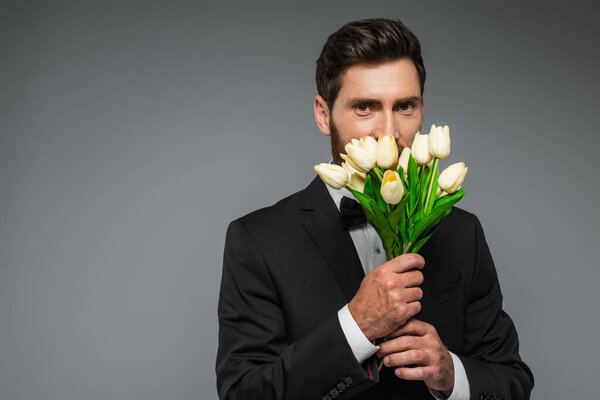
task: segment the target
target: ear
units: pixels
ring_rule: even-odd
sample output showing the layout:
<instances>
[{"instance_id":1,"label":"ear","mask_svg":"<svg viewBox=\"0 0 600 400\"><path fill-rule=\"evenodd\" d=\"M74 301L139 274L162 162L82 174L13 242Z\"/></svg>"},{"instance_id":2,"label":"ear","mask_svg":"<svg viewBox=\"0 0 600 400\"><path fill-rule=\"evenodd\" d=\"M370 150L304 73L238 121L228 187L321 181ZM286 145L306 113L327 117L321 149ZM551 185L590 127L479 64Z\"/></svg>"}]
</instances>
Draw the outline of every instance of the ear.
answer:
<instances>
[{"instance_id":1,"label":"ear","mask_svg":"<svg viewBox=\"0 0 600 400\"><path fill-rule=\"evenodd\" d=\"M330 136L331 132L330 128L329 121L330 114L328 106L325 100L319 95L316 95L314 103L314 108L315 120L318 127L321 132L326 136Z\"/></svg>"}]
</instances>

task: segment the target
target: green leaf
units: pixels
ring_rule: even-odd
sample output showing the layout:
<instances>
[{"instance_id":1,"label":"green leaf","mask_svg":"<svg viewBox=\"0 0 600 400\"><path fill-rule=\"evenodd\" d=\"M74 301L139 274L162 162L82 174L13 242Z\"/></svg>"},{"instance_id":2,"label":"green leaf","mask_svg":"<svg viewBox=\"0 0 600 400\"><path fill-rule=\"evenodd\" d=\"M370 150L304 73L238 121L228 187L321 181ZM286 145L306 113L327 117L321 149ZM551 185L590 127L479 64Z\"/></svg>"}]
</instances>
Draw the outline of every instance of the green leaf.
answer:
<instances>
[{"instance_id":1,"label":"green leaf","mask_svg":"<svg viewBox=\"0 0 600 400\"><path fill-rule=\"evenodd\" d=\"M439 210L434 209L431 213L424 216L420 220L416 221L412 230L410 231L409 240L414 243L416 242L426 228L435 221L441 215L447 210L443 209L437 209Z\"/></svg>"},{"instance_id":2,"label":"green leaf","mask_svg":"<svg viewBox=\"0 0 600 400\"><path fill-rule=\"evenodd\" d=\"M417 253L422 246L426 243L431 236L432 234L429 235L424 237L420 239L412 246L411 251L413 253Z\"/></svg>"},{"instance_id":3,"label":"green leaf","mask_svg":"<svg viewBox=\"0 0 600 400\"><path fill-rule=\"evenodd\" d=\"M408 193L409 189L409 188L407 180L406 178L405 180L404 171L402 167L403 166L399 166L397 172L399 175L403 185L404 189L404 193Z\"/></svg>"},{"instance_id":4,"label":"green leaf","mask_svg":"<svg viewBox=\"0 0 600 400\"><path fill-rule=\"evenodd\" d=\"M376 230L381 231L388 230L386 231L391 231L388 224L386 216L380 208L378 204L373 201L372 199L360 192L350 189L355 197L363 207L364 212L367 219Z\"/></svg>"},{"instance_id":5,"label":"green leaf","mask_svg":"<svg viewBox=\"0 0 600 400\"><path fill-rule=\"evenodd\" d=\"M439 171L437 167L437 165L435 169L433 172L433 177L432 188L428 206L426 212L427 214L430 213L433 208L435 201L435 197L437 194L437 188L438 188L437 184L439 176Z\"/></svg>"},{"instance_id":6,"label":"green leaf","mask_svg":"<svg viewBox=\"0 0 600 400\"><path fill-rule=\"evenodd\" d=\"M429 183L431 175L431 170L428 166L424 166L420 179L420 183L419 208L424 210L424 205L426 200L427 192L429 187Z\"/></svg>"},{"instance_id":7,"label":"green leaf","mask_svg":"<svg viewBox=\"0 0 600 400\"><path fill-rule=\"evenodd\" d=\"M398 237L395 232L395 229L392 229L389 224L386 216L377 203L363 193L350 189L353 194L362 206L368 221L373 227L382 241L384 248L389 252L393 252L394 249L401 248Z\"/></svg>"},{"instance_id":8,"label":"green leaf","mask_svg":"<svg viewBox=\"0 0 600 400\"><path fill-rule=\"evenodd\" d=\"M418 198L418 188L419 176L416 163L411 153L409 159L408 168L409 190L410 194L409 205L409 214L412 214L413 210L415 209Z\"/></svg>"},{"instance_id":9,"label":"green leaf","mask_svg":"<svg viewBox=\"0 0 600 400\"><path fill-rule=\"evenodd\" d=\"M400 165L398 165L397 173L402 177L403 180L404 172L403 167Z\"/></svg>"},{"instance_id":10,"label":"green leaf","mask_svg":"<svg viewBox=\"0 0 600 400\"><path fill-rule=\"evenodd\" d=\"M398 226L400 219L403 216L401 215L406 213L406 209L405 206L408 200L408 196L405 196L396 206L393 211L392 211L388 217L388 222L391 228L394 229Z\"/></svg>"},{"instance_id":11,"label":"green leaf","mask_svg":"<svg viewBox=\"0 0 600 400\"><path fill-rule=\"evenodd\" d=\"M429 236L433 234L442 223L450 212L451 212L451 208L442 213L436 220L435 220L424 229L421 234L421 237Z\"/></svg>"},{"instance_id":12,"label":"green leaf","mask_svg":"<svg viewBox=\"0 0 600 400\"><path fill-rule=\"evenodd\" d=\"M457 202L464 196L465 192L465 188L461 188L461 189L451 194L448 194L436 200L434 205L432 211L438 209L446 209L453 206Z\"/></svg>"},{"instance_id":13,"label":"green leaf","mask_svg":"<svg viewBox=\"0 0 600 400\"><path fill-rule=\"evenodd\" d=\"M402 244L406 243L407 241L407 229L406 225L407 221L407 216L406 212L405 212L401 214L401 217L398 224L396 233L400 235L401 240ZM406 207L405 205L405 209L406 211Z\"/></svg>"},{"instance_id":14,"label":"green leaf","mask_svg":"<svg viewBox=\"0 0 600 400\"><path fill-rule=\"evenodd\" d=\"M371 180L373 191L373 198L379 206L386 216L388 215L387 204L381 195L381 183L378 176L377 176L375 171L372 170L367 173L371 176ZM374 168L379 168L378 166Z\"/></svg>"},{"instance_id":15,"label":"green leaf","mask_svg":"<svg viewBox=\"0 0 600 400\"><path fill-rule=\"evenodd\" d=\"M399 246L398 242L398 238L393 232L389 231L384 231L386 232L378 232L379 235L382 240L382 243L385 249L389 252L393 252L393 249Z\"/></svg>"},{"instance_id":16,"label":"green leaf","mask_svg":"<svg viewBox=\"0 0 600 400\"><path fill-rule=\"evenodd\" d=\"M369 197L373 199L374 199L374 197L371 179L371 175L367 175L366 177L365 184L363 191L364 194Z\"/></svg>"},{"instance_id":17,"label":"green leaf","mask_svg":"<svg viewBox=\"0 0 600 400\"><path fill-rule=\"evenodd\" d=\"M390 252L392 257L393 258L394 258L402 254L402 243L398 241L396 241L395 245Z\"/></svg>"}]
</instances>

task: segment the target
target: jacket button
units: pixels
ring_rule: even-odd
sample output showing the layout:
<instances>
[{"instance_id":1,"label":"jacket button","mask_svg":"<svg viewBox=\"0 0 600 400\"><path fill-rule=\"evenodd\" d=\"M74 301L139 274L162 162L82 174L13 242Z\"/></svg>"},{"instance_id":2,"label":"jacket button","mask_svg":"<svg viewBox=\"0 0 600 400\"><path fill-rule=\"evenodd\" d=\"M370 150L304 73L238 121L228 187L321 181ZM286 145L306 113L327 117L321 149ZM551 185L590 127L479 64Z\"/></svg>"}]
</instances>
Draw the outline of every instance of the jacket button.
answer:
<instances>
[{"instance_id":1,"label":"jacket button","mask_svg":"<svg viewBox=\"0 0 600 400\"><path fill-rule=\"evenodd\" d=\"M320 399L323 400L332 400L330 396L326 395L327 396L324 396Z\"/></svg>"},{"instance_id":2,"label":"jacket button","mask_svg":"<svg viewBox=\"0 0 600 400\"><path fill-rule=\"evenodd\" d=\"M344 379L344 383L348 386L352 385L353 381L351 377L347 377Z\"/></svg>"},{"instance_id":3,"label":"jacket button","mask_svg":"<svg viewBox=\"0 0 600 400\"><path fill-rule=\"evenodd\" d=\"M338 394L339 396L339 392L336 388L330 390L329 394L333 400L334 399L337 398Z\"/></svg>"},{"instance_id":4,"label":"jacket button","mask_svg":"<svg viewBox=\"0 0 600 400\"><path fill-rule=\"evenodd\" d=\"M345 392L346 388L347 387L343 384L345 383L338 383L337 386L337 388L341 394L342 393Z\"/></svg>"}]
</instances>

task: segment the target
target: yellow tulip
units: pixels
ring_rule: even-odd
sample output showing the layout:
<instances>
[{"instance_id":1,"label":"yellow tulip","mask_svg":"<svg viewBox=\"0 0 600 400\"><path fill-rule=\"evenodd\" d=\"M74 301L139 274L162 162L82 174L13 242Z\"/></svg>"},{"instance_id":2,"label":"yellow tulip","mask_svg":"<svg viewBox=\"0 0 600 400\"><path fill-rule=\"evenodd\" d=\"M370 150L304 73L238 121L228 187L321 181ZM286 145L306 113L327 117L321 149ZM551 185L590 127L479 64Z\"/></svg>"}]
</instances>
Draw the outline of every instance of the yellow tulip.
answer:
<instances>
[{"instance_id":1,"label":"yellow tulip","mask_svg":"<svg viewBox=\"0 0 600 400\"><path fill-rule=\"evenodd\" d=\"M338 165L332 164L322 163L314 166L314 170L325 183L335 189L340 189L346 185L348 178L346 170L342 167Z\"/></svg>"},{"instance_id":2,"label":"yellow tulip","mask_svg":"<svg viewBox=\"0 0 600 400\"><path fill-rule=\"evenodd\" d=\"M384 169L390 169L395 168L398 161L398 148L395 140L392 136L388 135L380 135L377 141L376 152L376 162L378 166Z\"/></svg>"},{"instance_id":3,"label":"yellow tulip","mask_svg":"<svg viewBox=\"0 0 600 400\"><path fill-rule=\"evenodd\" d=\"M442 159L445 159L450 153L451 142L450 137L449 128L447 125L442 127L434 124L431 128L429 135L429 150L432 156Z\"/></svg>"},{"instance_id":4,"label":"yellow tulip","mask_svg":"<svg viewBox=\"0 0 600 400\"><path fill-rule=\"evenodd\" d=\"M390 170L386 170L384 174L381 186L381 194L385 202L389 204L397 204L401 201L404 194L404 187L400 178L399 174L395 171Z\"/></svg>"},{"instance_id":5,"label":"yellow tulip","mask_svg":"<svg viewBox=\"0 0 600 400\"><path fill-rule=\"evenodd\" d=\"M438 184L441 189L449 194L456 192L460 188L463 181L466 175L468 169L463 162L459 162L451 165L446 168L440 175L438 179Z\"/></svg>"}]
</instances>

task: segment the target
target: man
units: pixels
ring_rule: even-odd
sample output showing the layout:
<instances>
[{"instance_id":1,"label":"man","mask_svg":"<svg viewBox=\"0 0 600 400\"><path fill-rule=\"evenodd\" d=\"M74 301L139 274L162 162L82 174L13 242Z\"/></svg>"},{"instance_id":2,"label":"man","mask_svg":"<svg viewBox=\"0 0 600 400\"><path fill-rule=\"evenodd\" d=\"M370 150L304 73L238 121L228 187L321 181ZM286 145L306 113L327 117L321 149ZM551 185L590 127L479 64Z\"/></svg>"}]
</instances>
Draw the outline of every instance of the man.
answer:
<instances>
[{"instance_id":1,"label":"man","mask_svg":"<svg viewBox=\"0 0 600 400\"><path fill-rule=\"evenodd\" d=\"M502 298L493 262L478 218L456 206L419 254L406 254L387 262L379 239L370 225L349 226L347 220L341 221L339 209L346 207L352 196L346 189L333 190L316 178L306 189L230 223L227 233L219 307L220 332L216 371L220 399L448 399L528 399L534 378L519 356L517 335L511 320L501 307ZM317 95L314 103L315 119L322 133L331 137L333 162L339 164L344 145L354 137L392 135L400 147L410 146L423 121L425 71L417 38L399 21L371 19L347 24L329 37L317 62ZM377 371L377 358L383 358L385 367Z\"/></svg>"}]
</instances>

